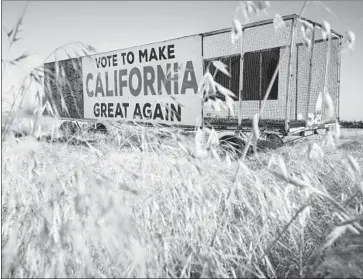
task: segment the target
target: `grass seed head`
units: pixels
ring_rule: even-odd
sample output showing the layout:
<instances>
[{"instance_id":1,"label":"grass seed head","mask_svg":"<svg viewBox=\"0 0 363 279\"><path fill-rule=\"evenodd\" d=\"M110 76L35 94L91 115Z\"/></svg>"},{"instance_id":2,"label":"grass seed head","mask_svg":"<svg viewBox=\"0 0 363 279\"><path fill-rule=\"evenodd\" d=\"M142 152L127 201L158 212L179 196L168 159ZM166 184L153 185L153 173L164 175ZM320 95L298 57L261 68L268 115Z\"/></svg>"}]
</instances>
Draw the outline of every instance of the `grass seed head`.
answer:
<instances>
[{"instance_id":1,"label":"grass seed head","mask_svg":"<svg viewBox=\"0 0 363 279\"><path fill-rule=\"evenodd\" d=\"M257 141L260 135L259 126L259 114L255 114L253 118L253 137L255 141Z\"/></svg>"},{"instance_id":2,"label":"grass seed head","mask_svg":"<svg viewBox=\"0 0 363 279\"><path fill-rule=\"evenodd\" d=\"M288 172L284 161L282 157L281 156L277 156L277 163L284 178L287 179L288 179Z\"/></svg>"},{"instance_id":3,"label":"grass seed head","mask_svg":"<svg viewBox=\"0 0 363 279\"><path fill-rule=\"evenodd\" d=\"M319 92L319 94L316 102L315 109L315 114L320 114L322 110L322 103L323 99L322 101L323 95L322 97L322 92Z\"/></svg>"},{"instance_id":4,"label":"grass seed head","mask_svg":"<svg viewBox=\"0 0 363 279\"><path fill-rule=\"evenodd\" d=\"M355 45L355 33L352 31L350 30L346 32L344 37L343 38L343 45L348 48L348 49L353 50Z\"/></svg>"},{"instance_id":5,"label":"grass seed head","mask_svg":"<svg viewBox=\"0 0 363 279\"><path fill-rule=\"evenodd\" d=\"M335 110L333 101L330 94L329 93L327 89L324 90L324 95L323 99L324 105L326 109L326 112L327 120L329 120L329 121L334 119Z\"/></svg>"},{"instance_id":6,"label":"grass seed head","mask_svg":"<svg viewBox=\"0 0 363 279\"><path fill-rule=\"evenodd\" d=\"M200 84L198 92L201 92L206 94L206 96L213 95L215 95L217 90L216 89L216 84L211 73L207 71L203 78L201 83Z\"/></svg>"},{"instance_id":7,"label":"grass seed head","mask_svg":"<svg viewBox=\"0 0 363 279\"><path fill-rule=\"evenodd\" d=\"M231 77L231 75L228 71L227 66L222 62L218 60L216 60L212 62L215 68L224 74L229 77Z\"/></svg>"},{"instance_id":8,"label":"grass seed head","mask_svg":"<svg viewBox=\"0 0 363 279\"><path fill-rule=\"evenodd\" d=\"M356 160L352 155L348 155L347 157L350 164L353 170L360 174L361 173L359 164L358 163Z\"/></svg>"},{"instance_id":9,"label":"grass seed head","mask_svg":"<svg viewBox=\"0 0 363 279\"><path fill-rule=\"evenodd\" d=\"M330 23L324 20L323 19L322 29L321 27L322 35L322 36L324 40L330 38L331 34L331 30Z\"/></svg>"},{"instance_id":10,"label":"grass seed head","mask_svg":"<svg viewBox=\"0 0 363 279\"><path fill-rule=\"evenodd\" d=\"M340 125L338 121L338 120L335 121L334 130L334 135L336 139L339 139L341 134Z\"/></svg>"},{"instance_id":11,"label":"grass seed head","mask_svg":"<svg viewBox=\"0 0 363 279\"><path fill-rule=\"evenodd\" d=\"M280 29L283 29L285 27L285 23L282 18L280 14L275 14L273 21L274 27L276 31Z\"/></svg>"},{"instance_id":12,"label":"grass seed head","mask_svg":"<svg viewBox=\"0 0 363 279\"><path fill-rule=\"evenodd\" d=\"M310 23L303 21L301 21L302 23L301 29L304 42L305 46L309 48L310 50L312 41L313 33L313 27Z\"/></svg>"},{"instance_id":13,"label":"grass seed head","mask_svg":"<svg viewBox=\"0 0 363 279\"><path fill-rule=\"evenodd\" d=\"M237 40L241 38L242 36L242 26L241 22L237 19L234 19L232 22L232 29L231 36L232 44L235 44Z\"/></svg>"}]
</instances>

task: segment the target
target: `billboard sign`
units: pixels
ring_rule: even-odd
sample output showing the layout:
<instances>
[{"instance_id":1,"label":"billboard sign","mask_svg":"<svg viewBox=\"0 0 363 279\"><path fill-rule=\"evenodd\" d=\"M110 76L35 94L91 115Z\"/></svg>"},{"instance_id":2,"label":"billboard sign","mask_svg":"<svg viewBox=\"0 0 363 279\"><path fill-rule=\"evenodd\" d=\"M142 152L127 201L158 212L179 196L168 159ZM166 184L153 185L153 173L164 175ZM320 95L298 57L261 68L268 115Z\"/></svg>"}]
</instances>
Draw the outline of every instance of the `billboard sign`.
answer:
<instances>
[{"instance_id":1,"label":"billboard sign","mask_svg":"<svg viewBox=\"0 0 363 279\"><path fill-rule=\"evenodd\" d=\"M198 93L198 84L203 77L201 36L194 36L104 53L82 58L83 99L84 105L84 119L99 119L131 121L184 125L197 125L201 117L201 99Z\"/></svg>"}]
</instances>

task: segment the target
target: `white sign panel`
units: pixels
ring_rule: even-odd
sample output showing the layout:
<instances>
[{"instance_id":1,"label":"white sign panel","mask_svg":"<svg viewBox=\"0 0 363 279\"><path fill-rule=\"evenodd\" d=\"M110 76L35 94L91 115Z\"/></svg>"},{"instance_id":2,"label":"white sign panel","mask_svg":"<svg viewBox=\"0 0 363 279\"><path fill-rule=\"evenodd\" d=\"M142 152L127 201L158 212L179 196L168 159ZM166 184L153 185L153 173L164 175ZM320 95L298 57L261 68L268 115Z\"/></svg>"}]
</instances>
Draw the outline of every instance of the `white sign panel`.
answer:
<instances>
[{"instance_id":1,"label":"white sign panel","mask_svg":"<svg viewBox=\"0 0 363 279\"><path fill-rule=\"evenodd\" d=\"M100 119L132 121L185 125L198 125L201 115L201 99L198 93L198 84L202 78L203 74L201 36L194 36L179 39L116 51L82 58L84 109L84 117L90 119Z\"/></svg>"}]
</instances>

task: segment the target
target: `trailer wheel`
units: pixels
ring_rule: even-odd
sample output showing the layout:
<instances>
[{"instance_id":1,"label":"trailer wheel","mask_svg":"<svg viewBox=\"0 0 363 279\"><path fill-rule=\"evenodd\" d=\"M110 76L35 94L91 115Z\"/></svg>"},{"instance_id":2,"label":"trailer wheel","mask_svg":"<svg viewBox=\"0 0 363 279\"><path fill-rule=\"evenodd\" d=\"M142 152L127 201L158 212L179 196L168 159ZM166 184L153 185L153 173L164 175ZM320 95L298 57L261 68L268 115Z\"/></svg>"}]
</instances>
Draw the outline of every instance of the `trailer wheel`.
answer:
<instances>
[{"instance_id":1,"label":"trailer wheel","mask_svg":"<svg viewBox=\"0 0 363 279\"><path fill-rule=\"evenodd\" d=\"M267 136L266 137L268 141L273 142L278 144L282 144L283 142L281 138L276 134L267 134Z\"/></svg>"},{"instance_id":2,"label":"trailer wheel","mask_svg":"<svg viewBox=\"0 0 363 279\"><path fill-rule=\"evenodd\" d=\"M97 123L95 126L95 131L103 134L107 134L107 129L105 125L101 123Z\"/></svg>"},{"instance_id":3,"label":"trailer wheel","mask_svg":"<svg viewBox=\"0 0 363 279\"><path fill-rule=\"evenodd\" d=\"M95 123L97 124L93 124L89 127L88 131L90 132L97 133L107 134L107 129L105 125L101 123Z\"/></svg>"},{"instance_id":4,"label":"trailer wheel","mask_svg":"<svg viewBox=\"0 0 363 279\"><path fill-rule=\"evenodd\" d=\"M232 135L227 135L222 137L221 137L219 141L222 148L223 149L227 152L237 156L238 157L240 157L243 153L243 149L245 145L242 139L236 136Z\"/></svg>"},{"instance_id":5,"label":"trailer wheel","mask_svg":"<svg viewBox=\"0 0 363 279\"><path fill-rule=\"evenodd\" d=\"M64 121L60 126L60 131L66 136L72 136L77 132L78 128L78 127L74 122L70 121Z\"/></svg>"}]
</instances>

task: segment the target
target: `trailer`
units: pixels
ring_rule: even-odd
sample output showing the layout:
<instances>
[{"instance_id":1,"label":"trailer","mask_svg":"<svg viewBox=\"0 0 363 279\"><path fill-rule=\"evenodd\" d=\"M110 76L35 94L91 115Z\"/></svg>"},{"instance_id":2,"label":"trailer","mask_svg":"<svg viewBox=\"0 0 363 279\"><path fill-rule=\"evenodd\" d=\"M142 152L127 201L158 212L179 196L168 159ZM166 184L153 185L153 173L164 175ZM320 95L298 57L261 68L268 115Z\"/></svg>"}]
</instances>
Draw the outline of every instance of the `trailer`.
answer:
<instances>
[{"instance_id":1,"label":"trailer","mask_svg":"<svg viewBox=\"0 0 363 279\"><path fill-rule=\"evenodd\" d=\"M321 24L294 14L282 17L283 25L277 29L273 19L250 23L242 26L242 36L232 44L230 28L139 46L99 54L52 62L44 64L46 100L52 103L61 118L75 122L82 121L98 121L135 122L150 125L156 124L180 127L187 130L202 126L211 127L218 131L221 140L228 140L234 137L240 137L252 130L252 118L265 106L259 117L259 127L263 136L269 140L281 142L286 137L294 135L304 136L322 129L328 129L339 118L340 76L342 36L331 29L331 36L324 38ZM235 94L232 109L212 110L198 90L198 85L207 71L213 74L215 81ZM324 91L325 86L332 97L335 109L334 119L328 118L325 108L316 112L316 106L320 93ZM220 61L227 66L230 76L216 70L213 61ZM218 91L216 97L224 102L225 96ZM306 39L306 26L311 35L309 43ZM265 95L269 88L269 96Z\"/></svg>"}]
</instances>

